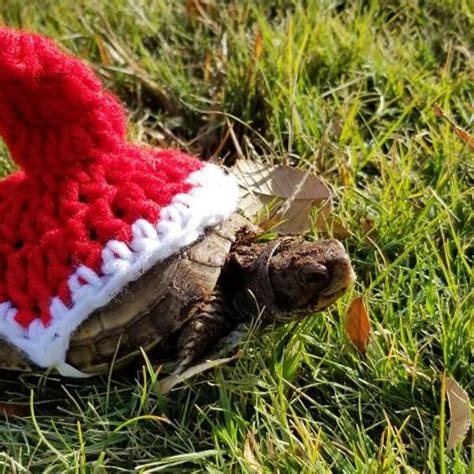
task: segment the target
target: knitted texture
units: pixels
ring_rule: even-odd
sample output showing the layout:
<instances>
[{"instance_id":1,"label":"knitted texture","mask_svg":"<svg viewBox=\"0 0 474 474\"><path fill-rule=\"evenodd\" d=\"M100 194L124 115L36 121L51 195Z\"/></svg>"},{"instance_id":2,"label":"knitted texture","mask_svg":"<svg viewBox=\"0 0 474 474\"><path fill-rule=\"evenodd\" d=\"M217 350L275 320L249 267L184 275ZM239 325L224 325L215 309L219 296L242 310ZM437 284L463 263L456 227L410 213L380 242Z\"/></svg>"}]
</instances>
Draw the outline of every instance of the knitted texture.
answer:
<instances>
[{"instance_id":1,"label":"knitted texture","mask_svg":"<svg viewBox=\"0 0 474 474\"><path fill-rule=\"evenodd\" d=\"M205 164L176 150L153 150L128 143L125 138L125 113L117 98L102 89L101 83L84 63L63 53L49 40L36 35L0 27L0 133L21 170L0 181L0 335L21 349L39 366L60 366L64 361L71 334L92 311L110 301L123 287L157 262L166 258L197 239L209 225L215 225L228 217L235 208L238 194L234 180L214 165Z\"/></svg>"}]
</instances>

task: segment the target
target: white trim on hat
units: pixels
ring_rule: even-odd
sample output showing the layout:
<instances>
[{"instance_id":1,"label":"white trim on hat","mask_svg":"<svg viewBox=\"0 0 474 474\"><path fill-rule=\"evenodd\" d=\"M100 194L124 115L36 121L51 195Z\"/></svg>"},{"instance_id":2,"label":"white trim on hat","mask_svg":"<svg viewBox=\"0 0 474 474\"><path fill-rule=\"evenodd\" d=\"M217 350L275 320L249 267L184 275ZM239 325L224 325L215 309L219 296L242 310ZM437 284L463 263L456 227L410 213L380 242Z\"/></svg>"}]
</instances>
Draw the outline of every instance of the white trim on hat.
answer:
<instances>
[{"instance_id":1,"label":"white trim on hat","mask_svg":"<svg viewBox=\"0 0 474 474\"><path fill-rule=\"evenodd\" d=\"M234 178L216 165L206 163L200 170L190 174L186 181L194 186L189 192L176 195L170 204L161 210L159 222L153 224L143 219L139 219L132 224L133 237L130 243L114 240L107 242L102 252L102 276L85 266L80 266L69 278L72 302L70 307L64 305L58 297L53 298L51 304L51 323L45 328L40 319L36 319L26 329L15 321L16 310L9 301L0 304L0 336L21 350L36 364L42 367L59 367L64 366L70 339L76 328L95 310L111 301L129 282L137 279L157 262L162 261L198 239L207 227L216 225L230 216L236 209L238 197L238 188Z\"/></svg>"}]
</instances>

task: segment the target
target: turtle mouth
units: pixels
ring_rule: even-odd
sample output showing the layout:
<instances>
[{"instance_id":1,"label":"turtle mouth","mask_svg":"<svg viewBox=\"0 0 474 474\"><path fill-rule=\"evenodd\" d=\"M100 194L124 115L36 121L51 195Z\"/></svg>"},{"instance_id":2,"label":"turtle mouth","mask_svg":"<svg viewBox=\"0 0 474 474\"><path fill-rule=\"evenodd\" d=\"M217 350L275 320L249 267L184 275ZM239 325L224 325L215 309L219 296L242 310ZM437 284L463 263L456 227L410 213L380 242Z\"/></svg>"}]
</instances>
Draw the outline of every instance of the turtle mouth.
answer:
<instances>
[{"instance_id":1,"label":"turtle mouth","mask_svg":"<svg viewBox=\"0 0 474 474\"><path fill-rule=\"evenodd\" d=\"M341 297L347 290L349 286L348 285L330 293L327 293L319 296L313 309L315 311L321 311L327 308Z\"/></svg>"},{"instance_id":2,"label":"turtle mouth","mask_svg":"<svg viewBox=\"0 0 474 474\"><path fill-rule=\"evenodd\" d=\"M325 309L333 303L347 291L356 281L356 275L352 267L348 258L347 259L346 264L339 269L333 276L330 284L326 290L325 290L316 298L314 308L317 312Z\"/></svg>"},{"instance_id":3,"label":"turtle mouth","mask_svg":"<svg viewBox=\"0 0 474 474\"><path fill-rule=\"evenodd\" d=\"M355 283L357 277L352 267L348 258L346 259L345 265L341 266L333 275L331 279L331 282L327 289L321 292L321 296L325 298L338 297L342 295L347 289Z\"/></svg>"},{"instance_id":4,"label":"turtle mouth","mask_svg":"<svg viewBox=\"0 0 474 474\"><path fill-rule=\"evenodd\" d=\"M323 296L319 295L316 300L311 303L307 308L303 308L297 309L287 312L280 312L275 316L275 320L279 323L286 323L292 321L304 319L304 318L317 312L323 311L336 301L347 291L347 286L332 293Z\"/></svg>"}]
</instances>

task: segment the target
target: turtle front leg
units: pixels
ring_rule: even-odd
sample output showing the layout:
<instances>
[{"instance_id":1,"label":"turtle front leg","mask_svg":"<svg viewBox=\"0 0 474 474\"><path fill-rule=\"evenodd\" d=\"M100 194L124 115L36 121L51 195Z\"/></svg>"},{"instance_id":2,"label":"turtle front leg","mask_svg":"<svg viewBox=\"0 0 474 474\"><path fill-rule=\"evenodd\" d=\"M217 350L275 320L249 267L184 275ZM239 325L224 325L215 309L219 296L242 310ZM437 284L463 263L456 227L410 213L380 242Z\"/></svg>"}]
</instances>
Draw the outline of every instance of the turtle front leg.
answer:
<instances>
[{"instance_id":1,"label":"turtle front leg","mask_svg":"<svg viewBox=\"0 0 474 474\"><path fill-rule=\"evenodd\" d=\"M191 320L184 325L178 340L178 359L176 367L173 371L173 374L181 374L190 364L206 354L209 350L222 336L230 331L232 324L230 316L226 310L223 297L219 288L216 288L216 292L206 301L200 307Z\"/></svg>"}]
</instances>

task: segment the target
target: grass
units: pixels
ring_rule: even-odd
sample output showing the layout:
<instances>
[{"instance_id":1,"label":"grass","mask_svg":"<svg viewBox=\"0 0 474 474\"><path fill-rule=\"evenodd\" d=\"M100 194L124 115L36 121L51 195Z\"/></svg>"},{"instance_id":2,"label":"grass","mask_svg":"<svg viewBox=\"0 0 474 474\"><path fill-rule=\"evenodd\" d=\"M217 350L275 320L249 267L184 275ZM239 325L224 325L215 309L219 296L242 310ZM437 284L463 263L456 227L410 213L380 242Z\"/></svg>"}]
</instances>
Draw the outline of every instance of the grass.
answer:
<instances>
[{"instance_id":1,"label":"grass","mask_svg":"<svg viewBox=\"0 0 474 474\"><path fill-rule=\"evenodd\" d=\"M335 215L351 233L345 241L358 275L357 287L329 312L260 335L247 342L244 359L201 376L167 396L154 394L149 371L85 381L66 381L53 377L0 375L1 402L33 402L31 415L0 420L0 472L148 472L182 470L213 472L474 472L470 443L446 451L449 409L445 407L441 381L445 372L473 396L472 321L472 152L432 110L437 104L467 131L472 126L474 13L469 0L359 1L174 1L88 0L40 1L3 0L0 9L2 22L52 35L66 50L91 60L108 85L129 105L132 138L159 146L177 146L207 158L218 152L229 162L236 158L236 148L226 132L230 123L245 155L313 169L333 186ZM375 332L366 357L358 356L344 336L343 317L350 299L364 294ZM6 150L0 149L2 173L11 169Z\"/></svg>"}]
</instances>

